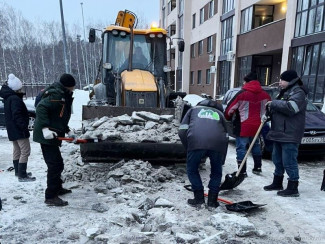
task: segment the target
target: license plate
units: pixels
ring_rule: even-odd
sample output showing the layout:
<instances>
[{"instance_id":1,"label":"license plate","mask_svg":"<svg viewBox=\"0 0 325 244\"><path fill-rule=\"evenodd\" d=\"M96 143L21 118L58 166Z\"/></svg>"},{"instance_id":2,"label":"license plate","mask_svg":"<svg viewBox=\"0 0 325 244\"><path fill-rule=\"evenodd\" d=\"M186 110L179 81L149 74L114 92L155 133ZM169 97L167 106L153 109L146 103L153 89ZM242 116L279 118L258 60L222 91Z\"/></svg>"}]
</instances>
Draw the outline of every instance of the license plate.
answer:
<instances>
[{"instance_id":1,"label":"license plate","mask_svg":"<svg viewBox=\"0 0 325 244\"><path fill-rule=\"evenodd\" d=\"M325 137L303 137L301 141L301 144L320 144L325 143Z\"/></svg>"}]
</instances>

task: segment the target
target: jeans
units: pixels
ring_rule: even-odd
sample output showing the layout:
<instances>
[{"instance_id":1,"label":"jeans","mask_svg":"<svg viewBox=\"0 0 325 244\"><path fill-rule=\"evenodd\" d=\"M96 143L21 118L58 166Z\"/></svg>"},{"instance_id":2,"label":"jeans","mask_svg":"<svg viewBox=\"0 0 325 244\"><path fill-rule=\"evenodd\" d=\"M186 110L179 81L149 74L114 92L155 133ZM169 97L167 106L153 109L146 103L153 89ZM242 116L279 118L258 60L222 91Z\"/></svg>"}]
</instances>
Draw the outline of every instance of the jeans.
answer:
<instances>
[{"instance_id":1,"label":"jeans","mask_svg":"<svg viewBox=\"0 0 325 244\"><path fill-rule=\"evenodd\" d=\"M297 158L298 154L298 150L299 144L295 143L285 143L273 142L273 145L272 160L275 166L274 176L275 175L279 176L283 176L284 172L286 172L289 176L288 180L293 181L298 181L299 179L299 172Z\"/></svg>"},{"instance_id":2,"label":"jeans","mask_svg":"<svg viewBox=\"0 0 325 244\"><path fill-rule=\"evenodd\" d=\"M237 160L240 161L244 159L245 155L247 152L247 145L252 142L253 138L254 137L236 137L236 144ZM252 155L257 156L261 156L262 154L260 144L258 139L257 139L254 144L252 148Z\"/></svg>"},{"instance_id":3,"label":"jeans","mask_svg":"<svg viewBox=\"0 0 325 244\"><path fill-rule=\"evenodd\" d=\"M218 195L222 176L222 163L224 158L223 154L215 151L209 150L193 150L187 152L187 174L190 182L192 186L192 191L204 190L201 178L199 172L199 164L201 163L201 159L205 157L209 157L210 161L211 168L210 179L208 186L211 193L217 193Z\"/></svg>"},{"instance_id":4,"label":"jeans","mask_svg":"<svg viewBox=\"0 0 325 244\"><path fill-rule=\"evenodd\" d=\"M61 174L63 172L64 166L63 160L58 146L49 145L45 144L41 144L41 147L44 159L48 169L47 174L47 188L45 192L45 198L48 199L53 198L57 196L60 189L62 189L62 185Z\"/></svg>"}]
</instances>

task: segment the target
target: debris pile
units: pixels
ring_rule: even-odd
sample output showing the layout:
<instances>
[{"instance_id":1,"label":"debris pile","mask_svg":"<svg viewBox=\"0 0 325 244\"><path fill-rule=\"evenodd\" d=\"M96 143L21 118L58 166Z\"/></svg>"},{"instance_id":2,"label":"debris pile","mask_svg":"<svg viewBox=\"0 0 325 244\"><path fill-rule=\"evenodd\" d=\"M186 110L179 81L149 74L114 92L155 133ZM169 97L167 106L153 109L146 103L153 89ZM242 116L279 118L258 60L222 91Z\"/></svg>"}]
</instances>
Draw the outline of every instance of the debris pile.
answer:
<instances>
[{"instance_id":1,"label":"debris pile","mask_svg":"<svg viewBox=\"0 0 325 244\"><path fill-rule=\"evenodd\" d=\"M133 142L158 142L175 143L179 141L178 132L179 121L172 115L159 115L149 112L142 111L138 112L133 112L131 117L127 114L115 117L111 117L105 116L99 119L97 118L83 121L83 133L81 136L82 139L90 139L97 138L103 140Z\"/></svg>"}]
</instances>

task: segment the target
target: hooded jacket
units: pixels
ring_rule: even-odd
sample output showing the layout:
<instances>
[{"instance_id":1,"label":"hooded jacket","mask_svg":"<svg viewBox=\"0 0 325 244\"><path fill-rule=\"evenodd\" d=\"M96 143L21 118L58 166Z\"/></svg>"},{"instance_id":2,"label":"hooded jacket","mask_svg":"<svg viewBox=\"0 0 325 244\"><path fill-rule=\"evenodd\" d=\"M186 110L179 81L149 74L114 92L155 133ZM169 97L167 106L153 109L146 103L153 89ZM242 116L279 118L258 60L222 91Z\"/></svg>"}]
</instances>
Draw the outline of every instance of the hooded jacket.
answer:
<instances>
[{"instance_id":1,"label":"hooded jacket","mask_svg":"<svg viewBox=\"0 0 325 244\"><path fill-rule=\"evenodd\" d=\"M226 122L223 115L221 111L214 107L208 107L209 99L202 101L199 105L189 109L182 121L179 130L179 136L181 140L183 145L187 148L187 151L198 150L198 149L211 150L219 152L224 154L227 152L228 142L228 136L226 128Z\"/></svg>"},{"instance_id":2,"label":"hooded jacket","mask_svg":"<svg viewBox=\"0 0 325 244\"><path fill-rule=\"evenodd\" d=\"M306 96L307 90L302 84L300 80L294 79L289 84L287 88L281 91L276 100L273 100L270 106L271 120L271 128L267 135L267 139L279 142L296 143L300 144L302 138L304 134L305 122L305 115L307 104Z\"/></svg>"},{"instance_id":3,"label":"hooded jacket","mask_svg":"<svg viewBox=\"0 0 325 244\"><path fill-rule=\"evenodd\" d=\"M230 121L235 113L235 117L236 116L233 120L234 126L234 133L236 136L247 137L254 137L261 123L261 119L265 112L265 104L272 99L262 88L259 81L255 80L246 83L242 88L229 102L225 110L224 114L226 119Z\"/></svg>"},{"instance_id":4,"label":"hooded jacket","mask_svg":"<svg viewBox=\"0 0 325 244\"><path fill-rule=\"evenodd\" d=\"M42 129L47 127L51 130L55 131L59 137L64 137L65 133L69 132L68 124L71 116L71 108L73 100L72 95L73 93L66 88L59 82L55 82L46 89L43 94L42 98L38 104L36 110L36 117L34 127L33 140L39 143L51 145L61 145L61 141L57 140L56 138L48 140L43 137Z\"/></svg>"},{"instance_id":5,"label":"hooded jacket","mask_svg":"<svg viewBox=\"0 0 325 244\"><path fill-rule=\"evenodd\" d=\"M17 93L11 89L7 85L3 85L0 91L0 96L4 99L4 103L5 121L9 141L15 141L21 139L25 139L31 137L28 129L29 121L29 117L27 108L23 100L23 93Z\"/></svg>"}]
</instances>

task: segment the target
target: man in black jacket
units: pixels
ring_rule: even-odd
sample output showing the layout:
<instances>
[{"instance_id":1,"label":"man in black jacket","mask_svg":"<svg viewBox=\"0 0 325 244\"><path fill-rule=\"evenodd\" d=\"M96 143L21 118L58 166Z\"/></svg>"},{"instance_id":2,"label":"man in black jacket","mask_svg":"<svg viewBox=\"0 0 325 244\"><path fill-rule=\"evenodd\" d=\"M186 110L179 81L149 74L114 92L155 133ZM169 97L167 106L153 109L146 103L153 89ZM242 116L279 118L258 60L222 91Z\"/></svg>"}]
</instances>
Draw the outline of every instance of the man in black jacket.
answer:
<instances>
[{"instance_id":1,"label":"man in black jacket","mask_svg":"<svg viewBox=\"0 0 325 244\"><path fill-rule=\"evenodd\" d=\"M23 97L24 93L21 93L22 83L14 74L9 74L8 78L7 85L3 85L0 92L0 96L4 99L5 123L9 140L13 142L13 163L15 170L15 174L20 182L28 182L37 180L35 177L31 177L31 174L26 172L28 159L31 150L29 138L30 134L28 129L29 121L28 111L24 102L23 101Z\"/></svg>"},{"instance_id":2,"label":"man in black jacket","mask_svg":"<svg viewBox=\"0 0 325 244\"><path fill-rule=\"evenodd\" d=\"M222 175L222 166L227 152L228 142L228 137L225 120L223 116L222 107L214 101L207 99L200 102L197 106L190 109L186 114L183 119L179 129L179 136L183 144L187 149L187 172L194 194L194 199L189 199L188 204L194 207L198 207L205 203L204 198L204 189L198 168L202 158L209 156L211 168L210 180L208 186L209 190L208 197L208 207L217 208L219 205L217 201Z\"/></svg>"},{"instance_id":3,"label":"man in black jacket","mask_svg":"<svg viewBox=\"0 0 325 244\"><path fill-rule=\"evenodd\" d=\"M303 84L303 83L294 70L287 70L280 75L280 81L279 85L281 89L280 93L276 99L266 104L271 116L271 129L267 135L267 139L272 140L273 144L272 160L275 166L273 183L263 188L267 191L278 190L277 195L285 197L295 197L299 196L298 188L299 172L297 158L299 145L304 134L305 120L305 115L307 103L306 98L307 91ZM287 189L283 190L283 185L284 171L289 175Z\"/></svg>"}]
</instances>

